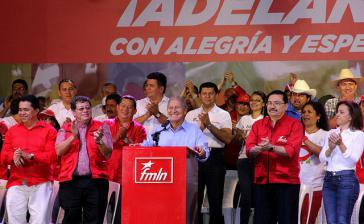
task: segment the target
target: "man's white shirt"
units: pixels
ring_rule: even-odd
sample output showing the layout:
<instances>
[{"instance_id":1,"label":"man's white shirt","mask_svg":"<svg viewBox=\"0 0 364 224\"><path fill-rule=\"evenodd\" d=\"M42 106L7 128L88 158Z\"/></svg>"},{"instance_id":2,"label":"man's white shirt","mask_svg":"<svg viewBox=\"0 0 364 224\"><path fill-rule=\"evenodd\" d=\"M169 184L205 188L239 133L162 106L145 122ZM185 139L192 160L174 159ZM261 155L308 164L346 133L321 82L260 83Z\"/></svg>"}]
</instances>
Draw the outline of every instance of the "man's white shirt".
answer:
<instances>
[{"instance_id":1,"label":"man's white shirt","mask_svg":"<svg viewBox=\"0 0 364 224\"><path fill-rule=\"evenodd\" d=\"M147 111L146 106L150 103L151 103L150 99L147 97L137 101L137 111L133 118L135 119L147 113ZM156 118L153 116L151 116L142 124L146 130L147 134L150 134L153 129L157 127L160 123L157 118ZM169 99L169 98L165 96L164 95L162 99L159 103L158 106L160 113L162 113L165 115L167 115L167 106Z\"/></svg>"},{"instance_id":2,"label":"man's white shirt","mask_svg":"<svg viewBox=\"0 0 364 224\"><path fill-rule=\"evenodd\" d=\"M72 121L75 120L71 109L67 110L64 105L62 101L56 103L51 105L48 109L52 110L55 114L56 119L58 122L60 126L62 126L64 122L65 120L66 122L66 118L70 118Z\"/></svg>"},{"instance_id":3,"label":"man's white shirt","mask_svg":"<svg viewBox=\"0 0 364 224\"><path fill-rule=\"evenodd\" d=\"M230 115L228 112L214 105L214 106L208 113L211 124L215 126L216 128L221 129L225 128L232 129L232 123ZM208 147L213 148L222 148L226 145L225 144L214 136L211 132L211 131L206 128L202 130L206 137L208 141ZM186 117L185 119L190 122L196 124L199 128L201 125L201 123L198 117L198 115L202 113L203 111L202 107L201 107L187 113Z\"/></svg>"}]
</instances>

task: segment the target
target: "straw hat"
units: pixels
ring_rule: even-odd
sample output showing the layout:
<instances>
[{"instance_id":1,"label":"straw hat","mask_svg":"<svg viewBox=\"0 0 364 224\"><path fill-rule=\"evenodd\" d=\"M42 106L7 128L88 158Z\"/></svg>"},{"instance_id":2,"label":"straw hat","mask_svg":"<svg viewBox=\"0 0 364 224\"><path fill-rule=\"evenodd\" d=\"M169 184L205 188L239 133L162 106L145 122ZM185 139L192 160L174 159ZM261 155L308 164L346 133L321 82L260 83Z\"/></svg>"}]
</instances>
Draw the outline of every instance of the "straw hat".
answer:
<instances>
[{"instance_id":1,"label":"straw hat","mask_svg":"<svg viewBox=\"0 0 364 224\"><path fill-rule=\"evenodd\" d=\"M355 77L352 72L351 70L346 68L341 70L339 75L337 79L333 80L334 84L336 85L342 80L349 79L353 80L357 84L363 83L363 81L364 81L362 77Z\"/></svg>"},{"instance_id":2,"label":"straw hat","mask_svg":"<svg viewBox=\"0 0 364 224\"><path fill-rule=\"evenodd\" d=\"M309 95L313 97L315 97L317 92L316 89L310 89L309 85L307 84L305 80L297 80L294 86L291 91L297 93L304 93Z\"/></svg>"}]
</instances>

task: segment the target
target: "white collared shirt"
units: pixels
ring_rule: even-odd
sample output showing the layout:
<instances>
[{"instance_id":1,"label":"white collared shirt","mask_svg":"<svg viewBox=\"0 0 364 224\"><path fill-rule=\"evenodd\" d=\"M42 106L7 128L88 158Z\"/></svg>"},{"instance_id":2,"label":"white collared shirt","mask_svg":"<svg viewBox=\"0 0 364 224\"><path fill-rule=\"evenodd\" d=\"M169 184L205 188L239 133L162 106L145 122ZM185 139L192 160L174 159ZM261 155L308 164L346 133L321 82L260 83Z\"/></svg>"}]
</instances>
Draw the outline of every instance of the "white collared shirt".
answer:
<instances>
[{"instance_id":1,"label":"white collared shirt","mask_svg":"<svg viewBox=\"0 0 364 224\"><path fill-rule=\"evenodd\" d=\"M55 114L56 119L58 122L61 127L66 119L66 118L70 118L72 121L75 120L71 109L67 110L64 105L62 101L59 102L51 105L48 109L52 110Z\"/></svg>"},{"instance_id":2,"label":"white collared shirt","mask_svg":"<svg viewBox=\"0 0 364 224\"><path fill-rule=\"evenodd\" d=\"M99 116L100 116L104 115L103 110L102 111L103 106L102 104L98 104L93 107L92 108L92 117L95 118Z\"/></svg>"},{"instance_id":3,"label":"white collared shirt","mask_svg":"<svg viewBox=\"0 0 364 224\"><path fill-rule=\"evenodd\" d=\"M228 112L214 105L214 106L208 113L211 124L218 128L219 129L221 129L225 128L232 129L232 123L230 115ZM208 147L213 148L222 148L226 145L224 143L218 139L211 133L209 129L205 128L203 131L208 141ZM202 107L200 107L187 113L186 117L185 119L190 122L195 124L199 127L201 127L201 123L198 117L199 114L203 112L203 111Z\"/></svg>"},{"instance_id":4,"label":"white collared shirt","mask_svg":"<svg viewBox=\"0 0 364 224\"><path fill-rule=\"evenodd\" d=\"M141 99L136 102L137 110L136 114L134 115L133 119L135 119L147 113L147 109L146 108L147 104L151 103L150 99L147 97L142 99ZM160 125L160 123L157 118L153 117L155 116L150 116L142 125L146 130L147 134L150 134L153 129ZM164 95L162 99L159 103L158 106L160 113L162 113L165 115L167 115L167 106L169 99L169 98Z\"/></svg>"},{"instance_id":5,"label":"white collared shirt","mask_svg":"<svg viewBox=\"0 0 364 224\"><path fill-rule=\"evenodd\" d=\"M12 116L6 116L8 117L0 118L0 122L4 122L8 129L17 124L19 123L14 119L14 117Z\"/></svg>"},{"instance_id":6,"label":"white collared shirt","mask_svg":"<svg viewBox=\"0 0 364 224\"><path fill-rule=\"evenodd\" d=\"M339 146L336 146L329 157L326 157L326 154L325 154L329 147L328 143L328 139L331 134L335 132L340 134L340 128L335 129L331 129L328 133L325 139L324 145L320 153L319 157L321 162L327 162L327 170L332 172L336 171L349 170L355 170L356 164L362 154L364 147L364 132L360 130L353 131L349 128L345 130L341 133L342 140L346 148L346 152L342 153L339 148Z\"/></svg>"}]
</instances>

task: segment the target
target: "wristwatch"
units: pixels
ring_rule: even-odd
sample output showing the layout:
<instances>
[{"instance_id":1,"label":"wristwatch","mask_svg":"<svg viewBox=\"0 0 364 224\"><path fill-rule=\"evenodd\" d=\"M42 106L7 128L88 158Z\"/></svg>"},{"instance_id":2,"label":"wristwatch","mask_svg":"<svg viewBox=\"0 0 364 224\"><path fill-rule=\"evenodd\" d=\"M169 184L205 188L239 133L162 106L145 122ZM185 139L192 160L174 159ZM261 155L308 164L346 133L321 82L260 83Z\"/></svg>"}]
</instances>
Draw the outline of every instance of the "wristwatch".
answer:
<instances>
[{"instance_id":1,"label":"wristwatch","mask_svg":"<svg viewBox=\"0 0 364 224\"><path fill-rule=\"evenodd\" d=\"M100 140L96 140L96 144L99 145L103 145L105 143L101 140L103 139L98 139Z\"/></svg>"},{"instance_id":2,"label":"wristwatch","mask_svg":"<svg viewBox=\"0 0 364 224\"><path fill-rule=\"evenodd\" d=\"M154 115L156 118L160 118L161 117L161 113L159 112Z\"/></svg>"}]
</instances>

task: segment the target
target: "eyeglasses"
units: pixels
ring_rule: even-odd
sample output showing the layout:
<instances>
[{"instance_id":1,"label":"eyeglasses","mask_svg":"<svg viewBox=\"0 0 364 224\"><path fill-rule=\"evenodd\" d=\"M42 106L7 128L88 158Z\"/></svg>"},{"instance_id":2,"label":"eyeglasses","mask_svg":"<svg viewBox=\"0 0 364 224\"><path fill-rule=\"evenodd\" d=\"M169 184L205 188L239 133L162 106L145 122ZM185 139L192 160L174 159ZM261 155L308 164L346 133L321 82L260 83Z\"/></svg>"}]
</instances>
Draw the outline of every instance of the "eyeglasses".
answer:
<instances>
[{"instance_id":1,"label":"eyeglasses","mask_svg":"<svg viewBox=\"0 0 364 224\"><path fill-rule=\"evenodd\" d=\"M276 101L268 101L267 104L269 106L273 106L271 105L278 106L285 104L284 102Z\"/></svg>"}]
</instances>

